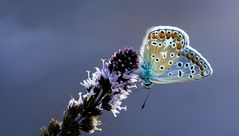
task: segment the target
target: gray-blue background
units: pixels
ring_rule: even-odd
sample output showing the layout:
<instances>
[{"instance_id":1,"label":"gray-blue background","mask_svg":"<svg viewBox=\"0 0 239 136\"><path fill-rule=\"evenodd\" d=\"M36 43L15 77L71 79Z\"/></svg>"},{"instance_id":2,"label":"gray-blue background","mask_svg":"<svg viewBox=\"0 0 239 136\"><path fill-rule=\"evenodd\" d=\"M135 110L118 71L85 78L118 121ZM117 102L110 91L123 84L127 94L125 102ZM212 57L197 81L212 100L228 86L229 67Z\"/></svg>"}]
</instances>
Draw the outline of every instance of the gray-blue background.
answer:
<instances>
[{"instance_id":1,"label":"gray-blue background","mask_svg":"<svg viewBox=\"0 0 239 136\"><path fill-rule=\"evenodd\" d=\"M201 81L182 84L168 85L155 85L151 90L151 96L145 109L141 112L140 107L146 95L146 90L131 94L124 104L128 105L128 111L122 111L116 119L110 112L102 114L104 132L96 132L95 135L108 136L143 136L147 135L156 136L239 136L239 95L238 86L239 66L238 62L239 14L239 1L235 0L149 0L142 1L138 0L131 1L127 0L37 0L0 0L0 136L34 136L39 135L39 128L47 124L52 117L61 119L65 108L71 96L77 96L78 92L84 88L78 83L86 78L86 70L94 71L94 66L101 66L100 58L109 58L117 50L126 46L138 49L145 34L146 29L154 25L168 25L177 26L185 30L190 36L191 45L206 57L214 69L214 73L211 77Z\"/></svg>"}]
</instances>

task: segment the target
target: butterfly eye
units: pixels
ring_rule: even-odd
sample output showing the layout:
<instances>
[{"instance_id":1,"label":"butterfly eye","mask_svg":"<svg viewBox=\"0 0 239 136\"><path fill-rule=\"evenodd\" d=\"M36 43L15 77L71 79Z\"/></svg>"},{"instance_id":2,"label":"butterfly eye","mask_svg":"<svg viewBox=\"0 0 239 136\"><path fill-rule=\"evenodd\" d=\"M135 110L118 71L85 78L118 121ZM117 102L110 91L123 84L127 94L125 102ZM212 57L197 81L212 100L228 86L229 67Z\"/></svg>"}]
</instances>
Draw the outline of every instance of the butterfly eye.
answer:
<instances>
[{"instance_id":1,"label":"butterfly eye","mask_svg":"<svg viewBox=\"0 0 239 136\"><path fill-rule=\"evenodd\" d=\"M157 34L160 32L156 31L153 33Z\"/></svg>"},{"instance_id":2,"label":"butterfly eye","mask_svg":"<svg viewBox=\"0 0 239 136\"><path fill-rule=\"evenodd\" d=\"M176 43L173 43L172 48L175 48L176 47Z\"/></svg>"},{"instance_id":3,"label":"butterfly eye","mask_svg":"<svg viewBox=\"0 0 239 136\"><path fill-rule=\"evenodd\" d=\"M162 43L160 41L158 45L160 48L162 45Z\"/></svg>"}]
</instances>

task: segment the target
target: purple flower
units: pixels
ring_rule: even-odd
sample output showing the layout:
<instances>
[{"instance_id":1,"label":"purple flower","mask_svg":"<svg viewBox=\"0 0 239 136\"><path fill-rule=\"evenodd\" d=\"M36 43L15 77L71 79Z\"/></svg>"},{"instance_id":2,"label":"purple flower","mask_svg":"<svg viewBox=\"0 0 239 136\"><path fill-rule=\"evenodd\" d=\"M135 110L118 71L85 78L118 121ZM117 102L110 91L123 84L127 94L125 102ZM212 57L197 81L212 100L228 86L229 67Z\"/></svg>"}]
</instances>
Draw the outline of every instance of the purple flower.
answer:
<instances>
[{"instance_id":1,"label":"purple flower","mask_svg":"<svg viewBox=\"0 0 239 136\"><path fill-rule=\"evenodd\" d=\"M96 67L96 71L90 75L90 71L87 71L88 75L88 78L80 83L86 88L86 92L83 96L80 91L78 101L73 98L69 101L66 112L64 113L64 117L63 121L59 125L60 127L58 135L67 135L71 136L76 135L80 135L80 131L92 133L98 130L102 130L97 126L101 125L101 121L99 120L99 116L103 110L111 111L116 118L118 113L119 114L121 110L126 110L128 106L121 106L124 99L126 99L131 92L131 88L136 87L137 78L137 74L135 74L138 68L138 56L137 52L129 48L125 48L120 50L113 55L109 60L109 62L105 63L105 60L102 59L103 65L101 69ZM49 136L43 132L47 132L47 129L42 129L42 133L45 136Z\"/></svg>"}]
</instances>

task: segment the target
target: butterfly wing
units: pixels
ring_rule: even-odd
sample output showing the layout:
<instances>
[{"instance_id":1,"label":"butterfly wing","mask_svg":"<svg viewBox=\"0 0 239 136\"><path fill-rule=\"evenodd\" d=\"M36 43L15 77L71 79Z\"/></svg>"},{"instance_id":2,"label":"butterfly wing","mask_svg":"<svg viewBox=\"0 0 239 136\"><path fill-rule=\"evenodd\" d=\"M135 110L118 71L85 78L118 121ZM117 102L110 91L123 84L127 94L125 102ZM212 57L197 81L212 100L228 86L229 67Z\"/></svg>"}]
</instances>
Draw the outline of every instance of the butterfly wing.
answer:
<instances>
[{"instance_id":1,"label":"butterfly wing","mask_svg":"<svg viewBox=\"0 0 239 136\"><path fill-rule=\"evenodd\" d=\"M148 67L149 70L145 70L148 71L151 79L151 75L158 77L172 67L178 60L182 54L184 49L188 44L189 46L189 39L187 34L182 30L176 27L168 26L156 26L158 27L153 27L148 30L147 32L141 48L141 55L143 58L141 61L141 67ZM143 76L141 76L141 78L145 76L143 72L141 72Z\"/></svg>"},{"instance_id":2,"label":"butterfly wing","mask_svg":"<svg viewBox=\"0 0 239 136\"><path fill-rule=\"evenodd\" d=\"M151 82L163 84L177 83L195 80L198 80L208 76L212 74L213 71L210 65L204 57L194 49L191 47L189 46L185 48L181 57L180 55L180 57L177 63L176 63L168 70L162 74L158 76L152 76L151 81Z\"/></svg>"}]
</instances>

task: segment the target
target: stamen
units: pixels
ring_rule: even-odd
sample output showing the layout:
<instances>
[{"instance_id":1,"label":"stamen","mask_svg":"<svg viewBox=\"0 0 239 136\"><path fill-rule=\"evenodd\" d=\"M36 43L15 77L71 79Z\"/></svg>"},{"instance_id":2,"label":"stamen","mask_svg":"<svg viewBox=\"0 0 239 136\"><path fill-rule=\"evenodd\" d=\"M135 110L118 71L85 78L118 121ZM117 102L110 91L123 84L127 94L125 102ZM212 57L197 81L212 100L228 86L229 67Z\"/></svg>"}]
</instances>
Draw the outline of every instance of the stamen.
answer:
<instances>
[{"instance_id":1,"label":"stamen","mask_svg":"<svg viewBox=\"0 0 239 136\"><path fill-rule=\"evenodd\" d=\"M90 77L90 71L86 70L88 71L86 71L88 75L88 80Z\"/></svg>"},{"instance_id":2,"label":"stamen","mask_svg":"<svg viewBox=\"0 0 239 136\"><path fill-rule=\"evenodd\" d=\"M101 60L103 64L103 68L105 64L105 59L101 59Z\"/></svg>"}]
</instances>

